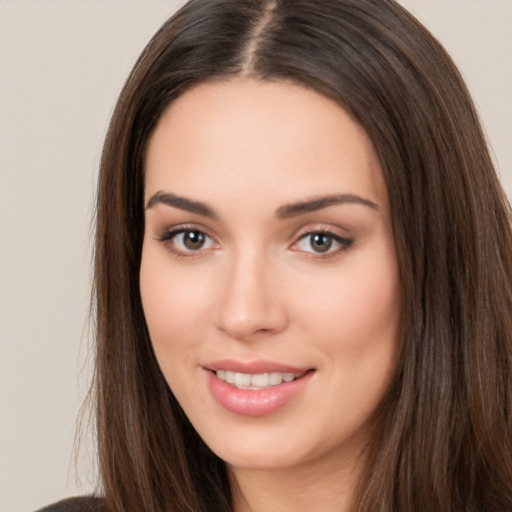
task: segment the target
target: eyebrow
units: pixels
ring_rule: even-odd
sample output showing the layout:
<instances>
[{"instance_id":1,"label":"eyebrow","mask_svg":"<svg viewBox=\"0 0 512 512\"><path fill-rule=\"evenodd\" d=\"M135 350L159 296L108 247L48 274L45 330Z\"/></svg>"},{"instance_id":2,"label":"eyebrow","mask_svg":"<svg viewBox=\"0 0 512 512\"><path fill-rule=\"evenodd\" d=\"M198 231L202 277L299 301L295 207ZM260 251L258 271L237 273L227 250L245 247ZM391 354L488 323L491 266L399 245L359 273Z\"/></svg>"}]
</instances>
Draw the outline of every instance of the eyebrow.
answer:
<instances>
[{"instance_id":1,"label":"eyebrow","mask_svg":"<svg viewBox=\"0 0 512 512\"><path fill-rule=\"evenodd\" d=\"M166 192L158 191L150 198L146 206L146 209L150 209L158 204L163 204L207 217L215 219L218 217L214 210L204 203L179 196Z\"/></svg>"},{"instance_id":2,"label":"eyebrow","mask_svg":"<svg viewBox=\"0 0 512 512\"><path fill-rule=\"evenodd\" d=\"M310 200L284 205L277 210L277 217L281 219L289 218L302 215L332 206L336 205L351 204L357 204L365 206L375 210L379 210L379 206L375 203L369 200L353 194L337 194L335 195L328 195L314 198Z\"/></svg>"},{"instance_id":3,"label":"eyebrow","mask_svg":"<svg viewBox=\"0 0 512 512\"><path fill-rule=\"evenodd\" d=\"M375 210L380 210L377 204L369 200L353 194L337 194L335 195L327 195L313 198L309 200L292 203L281 206L276 212L276 217L280 219L286 219L302 215L323 209L331 206L347 204L357 204L365 206ZM214 219L218 218L217 213L205 203L193 200L167 192L157 191L149 200L145 209L149 209L159 204L163 204Z\"/></svg>"}]
</instances>

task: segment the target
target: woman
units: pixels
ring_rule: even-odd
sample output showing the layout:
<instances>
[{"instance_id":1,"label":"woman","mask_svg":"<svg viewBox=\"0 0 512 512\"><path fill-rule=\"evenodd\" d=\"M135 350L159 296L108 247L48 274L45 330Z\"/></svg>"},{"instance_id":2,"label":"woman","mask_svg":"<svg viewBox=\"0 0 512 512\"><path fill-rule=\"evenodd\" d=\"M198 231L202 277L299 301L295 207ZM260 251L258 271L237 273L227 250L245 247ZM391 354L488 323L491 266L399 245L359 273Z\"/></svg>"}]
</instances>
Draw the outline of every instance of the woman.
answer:
<instances>
[{"instance_id":1,"label":"woman","mask_svg":"<svg viewBox=\"0 0 512 512\"><path fill-rule=\"evenodd\" d=\"M326 510L353 511L504 511L512 509L511 382L512 244L509 207L495 175L473 104L453 63L430 33L392 0L192 0L159 30L138 61L119 99L105 143L99 182L95 264L97 327L97 362L95 382L99 457L104 499L75 504L117 511Z\"/></svg>"}]
</instances>

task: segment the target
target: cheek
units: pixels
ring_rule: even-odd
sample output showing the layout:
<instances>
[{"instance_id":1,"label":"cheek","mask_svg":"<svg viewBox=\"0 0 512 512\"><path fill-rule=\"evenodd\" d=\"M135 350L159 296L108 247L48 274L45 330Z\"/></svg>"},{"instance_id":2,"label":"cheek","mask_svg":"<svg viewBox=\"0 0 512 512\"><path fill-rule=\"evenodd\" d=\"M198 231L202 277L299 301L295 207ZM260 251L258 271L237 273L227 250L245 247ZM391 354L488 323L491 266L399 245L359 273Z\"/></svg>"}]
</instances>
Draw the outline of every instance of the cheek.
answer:
<instances>
[{"instance_id":1,"label":"cheek","mask_svg":"<svg viewBox=\"0 0 512 512\"><path fill-rule=\"evenodd\" d=\"M149 249L143 251L140 273L140 284L141 296L144 313L155 352L160 364L172 364L174 357L166 358L166 354L175 356L184 353L202 338L199 333L206 320L205 310L210 284L206 276L198 275L197 270L193 275L188 271L175 264L170 264L168 255L163 251L153 251Z\"/></svg>"},{"instance_id":2,"label":"cheek","mask_svg":"<svg viewBox=\"0 0 512 512\"><path fill-rule=\"evenodd\" d=\"M402 304L400 280L394 252L384 253L379 251L366 258L359 258L352 263L348 258L342 271L323 282L303 305L301 329L308 331L310 338L315 340L315 349L327 356L323 361L333 379L329 386L332 389L343 389L346 408L354 411L366 404L368 410L374 408L389 386L395 369L399 344Z\"/></svg>"},{"instance_id":3,"label":"cheek","mask_svg":"<svg viewBox=\"0 0 512 512\"><path fill-rule=\"evenodd\" d=\"M360 277L354 285L346 289L348 293L341 298L343 302L338 302L338 311L343 311L343 321L338 323L339 329L350 335L353 342L358 345L385 343L386 340L396 340L398 333L398 328L400 320L401 306L400 289L398 280L388 275L383 276L369 272L366 276Z\"/></svg>"},{"instance_id":4,"label":"cheek","mask_svg":"<svg viewBox=\"0 0 512 512\"><path fill-rule=\"evenodd\" d=\"M319 301L315 308L314 324L316 349L325 356L322 360L324 374L329 380L324 389L328 390L323 398L325 410L331 410L331 418L333 425L344 425L347 432L356 431L367 422L387 392L395 373L399 343L401 316L401 289L398 274L394 266L389 266L390 271L374 268L368 268L363 272L353 272L344 276L337 284L327 288L328 293L327 300Z\"/></svg>"},{"instance_id":5,"label":"cheek","mask_svg":"<svg viewBox=\"0 0 512 512\"><path fill-rule=\"evenodd\" d=\"M194 403L199 403L201 395L191 383L190 372L197 369L197 361L194 356L196 347L200 345L202 338L201 334L206 316L204 312L204 301L199 298L206 295L207 282L203 279L196 279L178 265L170 264L169 257L164 251L154 251L150 250L143 250L140 273L140 286L143 309L155 355L159 365L171 390L182 401L194 400Z\"/></svg>"},{"instance_id":6,"label":"cheek","mask_svg":"<svg viewBox=\"0 0 512 512\"><path fill-rule=\"evenodd\" d=\"M387 337L396 338L401 314L401 290L398 272L394 259L380 259L376 255L376 264L349 264L335 276L331 275L316 287L308 286L309 294L302 294L309 299L302 301L302 318L310 318L319 332L325 334L325 339L337 340L348 346L352 345L355 349L366 343L377 343L382 339Z\"/></svg>"}]
</instances>

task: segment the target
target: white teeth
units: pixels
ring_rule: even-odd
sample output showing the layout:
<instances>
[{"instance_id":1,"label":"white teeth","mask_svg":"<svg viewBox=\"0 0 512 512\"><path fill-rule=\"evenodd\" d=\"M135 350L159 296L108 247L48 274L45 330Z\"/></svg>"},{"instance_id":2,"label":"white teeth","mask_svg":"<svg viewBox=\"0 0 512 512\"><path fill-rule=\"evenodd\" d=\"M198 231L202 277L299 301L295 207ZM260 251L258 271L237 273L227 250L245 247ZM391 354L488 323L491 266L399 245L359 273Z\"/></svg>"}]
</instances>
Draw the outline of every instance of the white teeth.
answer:
<instances>
[{"instance_id":1,"label":"white teeth","mask_svg":"<svg viewBox=\"0 0 512 512\"><path fill-rule=\"evenodd\" d=\"M264 387L269 386L270 382L270 377L268 373L263 373L265 374L258 374L252 375L251 379L251 383L253 386L260 387Z\"/></svg>"},{"instance_id":2,"label":"white teeth","mask_svg":"<svg viewBox=\"0 0 512 512\"><path fill-rule=\"evenodd\" d=\"M216 374L218 378L240 389L258 389L265 388L281 384L283 382L291 382L302 375L302 374L274 372L258 374L250 374L221 370L217 370Z\"/></svg>"},{"instance_id":3,"label":"white teeth","mask_svg":"<svg viewBox=\"0 0 512 512\"><path fill-rule=\"evenodd\" d=\"M277 385L281 383L283 379L283 375L281 373L277 372L272 372L271 374L270 372L270 376L269 380L270 380L269 384L272 385Z\"/></svg>"},{"instance_id":4,"label":"white teeth","mask_svg":"<svg viewBox=\"0 0 512 512\"><path fill-rule=\"evenodd\" d=\"M238 373L235 373L234 381L234 385L239 388L244 387L250 386L251 384L251 375L249 374L245 374L237 372Z\"/></svg>"}]
</instances>

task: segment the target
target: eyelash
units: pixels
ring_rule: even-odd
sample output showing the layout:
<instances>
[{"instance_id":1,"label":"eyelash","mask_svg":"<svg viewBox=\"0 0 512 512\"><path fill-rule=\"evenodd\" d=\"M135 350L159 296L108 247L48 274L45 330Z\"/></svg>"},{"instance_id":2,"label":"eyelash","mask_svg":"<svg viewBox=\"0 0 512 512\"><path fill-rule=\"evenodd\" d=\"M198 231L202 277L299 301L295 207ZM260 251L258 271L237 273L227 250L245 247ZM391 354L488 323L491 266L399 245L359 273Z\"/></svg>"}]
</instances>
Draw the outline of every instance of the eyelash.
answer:
<instances>
[{"instance_id":1,"label":"eyelash","mask_svg":"<svg viewBox=\"0 0 512 512\"><path fill-rule=\"evenodd\" d=\"M332 242L340 245L334 250L329 246L325 252L307 251L302 251L311 257L319 259L327 259L335 256L351 247L353 243L352 239L342 237L328 229L318 229L308 231L300 235L298 239L291 245L291 250L298 251L295 247L303 241L310 237L310 246L315 235L320 235L328 239ZM189 250L178 249L173 242L179 235L183 235L187 233L195 233L203 236L212 242L216 243L214 239L203 230L192 226L182 226L178 228L168 230L158 237L157 241L165 245L169 251L177 257L199 257L206 249L202 246L196 250L189 249Z\"/></svg>"},{"instance_id":2,"label":"eyelash","mask_svg":"<svg viewBox=\"0 0 512 512\"><path fill-rule=\"evenodd\" d=\"M207 234L204 230L191 226L181 226L178 228L167 230L161 235L156 240L165 245L169 251L177 257L197 257L205 250L201 247L198 251L190 250L184 250L176 248L174 242L177 236L188 233L196 233L202 235L208 239L214 241L212 237Z\"/></svg>"},{"instance_id":3,"label":"eyelash","mask_svg":"<svg viewBox=\"0 0 512 512\"><path fill-rule=\"evenodd\" d=\"M329 239L331 244L334 242L340 246L332 251L330 245L325 252L311 251L303 251L313 258L326 259L337 256L342 252L350 248L353 243L353 240L339 235L327 229L318 229L309 231L301 235L297 241L291 247L295 247L303 241L309 238L310 239L309 244L311 246L314 236L319 235L328 239ZM296 251L300 249L292 249Z\"/></svg>"}]
</instances>

